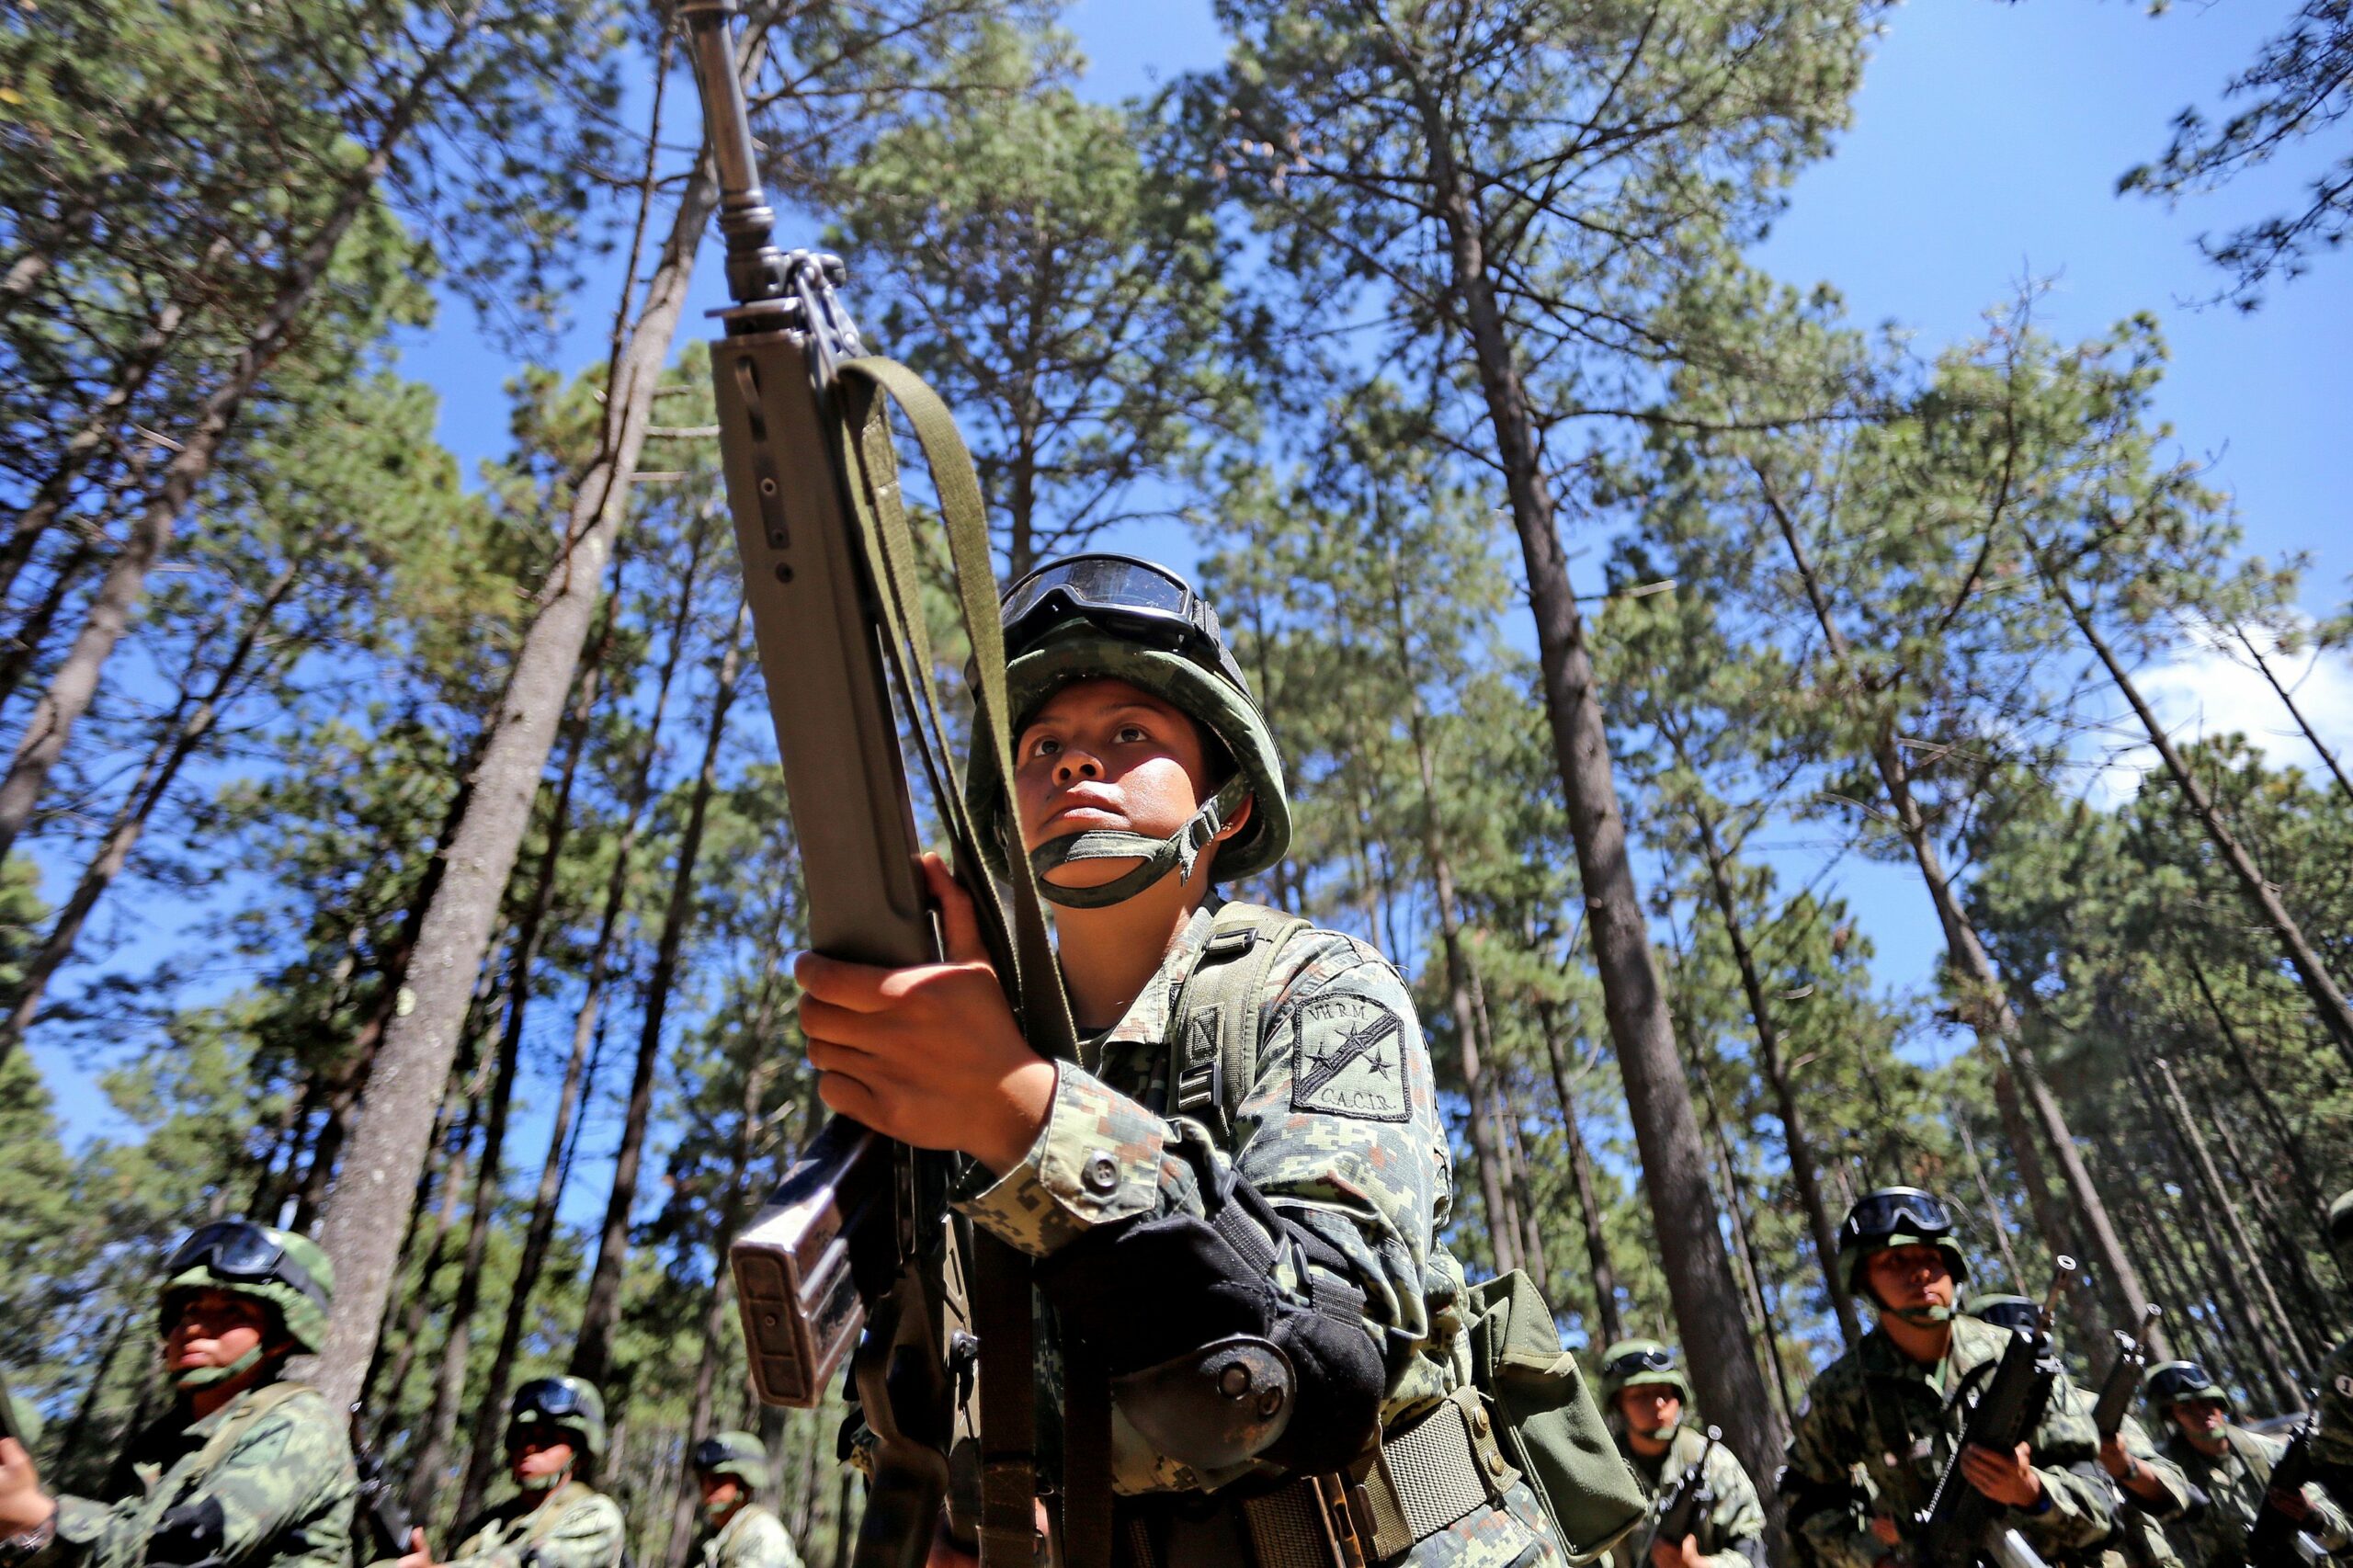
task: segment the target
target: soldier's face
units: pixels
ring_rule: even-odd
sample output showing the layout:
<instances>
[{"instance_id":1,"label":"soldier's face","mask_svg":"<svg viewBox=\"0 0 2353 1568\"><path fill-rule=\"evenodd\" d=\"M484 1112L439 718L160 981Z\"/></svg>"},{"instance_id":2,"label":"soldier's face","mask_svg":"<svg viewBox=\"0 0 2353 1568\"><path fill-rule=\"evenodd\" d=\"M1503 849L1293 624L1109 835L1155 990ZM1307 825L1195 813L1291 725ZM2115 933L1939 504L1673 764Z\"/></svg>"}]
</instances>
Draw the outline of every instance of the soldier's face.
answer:
<instances>
[{"instance_id":1,"label":"soldier's face","mask_svg":"<svg viewBox=\"0 0 2353 1568\"><path fill-rule=\"evenodd\" d=\"M1866 1264L1866 1276L1879 1301L1892 1309L1914 1309L1938 1306L1951 1307L1955 1299L1955 1284L1943 1253L1934 1245L1916 1244L1886 1249L1870 1256Z\"/></svg>"},{"instance_id":2,"label":"soldier's face","mask_svg":"<svg viewBox=\"0 0 2353 1568\"><path fill-rule=\"evenodd\" d=\"M1158 840L1183 827L1211 792L1204 742L1194 722L1176 707L1124 681L1105 677L1076 682L1056 693L1021 731L1016 741L1015 801L1026 846L1032 848L1051 840L1093 829L1124 830ZM1074 887L1099 885L1124 874L1132 862L1116 858L1071 862L1052 873L1056 883ZM1247 819L1246 810L1229 824L1229 833Z\"/></svg>"},{"instance_id":3,"label":"soldier's face","mask_svg":"<svg viewBox=\"0 0 2353 1568\"><path fill-rule=\"evenodd\" d=\"M1681 1397L1671 1388L1661 1385L1639 1385L1621 1390L1618 1396L1619 1408L1630 1431L1640 1437L1652 1438L1679 1424L1682 1412Z\"/></svg>"},{"instance_id":4,"label":"soldier's face","mask_svg":"<svg viewBox=\"0 0 2353 1568\"><path fill-rule=\"evenodd\" d=\"M559 1434L525 1431L508 1435L507 1449L512 1477L518 1484L560 1475L573 1464L575 1454L571 1443Z\"/></svg>"},{"instance_id":5,"label":"soldier's face","mask_svg":"<svg viewBox=\"0 0 2353 1568\"><path fill-rule=\"evenodd\" d=\"M735 1475L702 1472L698 1475L702 1500L706 1507L714 1510L730 1508L743 1499L745 1490L741 1482Z\"/></svg>"},{"instance_id":6,"label":"soldier's face","mask_svg":"<svg viewBox=\"0 0 2353 1568\"><path fill-rule=\"evenodd\" d=\"M2227 1415L2223 1403L2214 1400L2200 1400L2178 1403L2170 1407L2173 1420L2192 1441L2202 1439L2219 1443Z\"/></svg>"},{"instance_id":7,"label":"soldier's face","mask_svg":"<svg viewBox=\"0 0 2353 1568\"><path fill-rule=\"evenodd\" d=\"M178 1313L165 1337L165 1351L167 1366L176 1372L231 1366L260 1346L268 1333L270 1314L266 1305L250 1298L217 1290L188 1291L178 1299Z\"/></svg>"}]
</instances>

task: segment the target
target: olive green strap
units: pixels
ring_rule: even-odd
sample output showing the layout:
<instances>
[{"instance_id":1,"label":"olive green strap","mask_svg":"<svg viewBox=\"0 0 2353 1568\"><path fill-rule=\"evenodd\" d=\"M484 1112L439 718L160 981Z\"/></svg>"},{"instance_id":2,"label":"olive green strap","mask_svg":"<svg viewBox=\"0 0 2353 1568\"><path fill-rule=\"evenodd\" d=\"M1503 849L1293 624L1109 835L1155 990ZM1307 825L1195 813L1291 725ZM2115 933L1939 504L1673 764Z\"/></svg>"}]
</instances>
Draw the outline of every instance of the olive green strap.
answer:
<instances>
[{"instance_id":1,"label":"olive green strap","mask_svg":"<svg viewBox=\"0 0 2353 1568\"><path fill-rule=\"evenodd\" d=\"M1044 898L1059 905L1082 908L1104 907L1136 895L1175 869L1181 879L1190 879L1199 855L1252 794L1247 776L1236 774L1185 825L1164 840L1123 830L1093 829L1051 840L1030 853L1029 859ZM1142 862L1110 882L1092 887L1066 887L1044 881L1045 874L1071 861L1135 858Z\"/></svg>"}]
</instances>

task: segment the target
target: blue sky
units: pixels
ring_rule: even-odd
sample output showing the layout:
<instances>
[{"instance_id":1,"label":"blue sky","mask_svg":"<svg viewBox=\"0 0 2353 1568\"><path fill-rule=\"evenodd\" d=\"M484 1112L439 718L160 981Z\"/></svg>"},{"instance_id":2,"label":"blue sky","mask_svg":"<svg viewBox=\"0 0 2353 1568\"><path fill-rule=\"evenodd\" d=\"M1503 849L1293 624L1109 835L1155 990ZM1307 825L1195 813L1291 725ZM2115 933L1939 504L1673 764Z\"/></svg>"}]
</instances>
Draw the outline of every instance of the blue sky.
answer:
<instances>
[{"instance_id":1,"label":"blue sky","mask_svg":"<svg viewBox=\"0 0 2353 1568\"><path fill-rule=\"evenodd\" d=\"M2180 7L2159 18L2117 0L1928 0L1892 11L1858 98L1853 130L1797 183L1787 213L1755 258L1789 283L1833 282L1860 323L1894 322L1914 330L1923 354L1973 333L1983 312L2029 278L2051 280L2043 321L2059 336L2088 336L2135 310L2161 315L2175 356L2159 403L2188 450L2213 460L2212 481L2235 494L2254 551L2313 555L2305 604L2318 612L2341 601L2353 562L2344 526L2353 472L2347 413L2353 408L2353 256L2325 259L2312 278L2277 290L2256 313L2193 306L2219 282L2194 248L2195 235L2286 202L2295 183L2272 172L2179 210L2112 194L2118 174L2162 148L2170 117L2188 102L2213 105L2220 85L2286 13L2282 2ZM1206 0L1080 0L1067 17L1092 64L1088 89L1107 98L1146 90L1176 73L1214 64L1222 49ZM436 327L405 345L403 369L441 393L441 437L468 468L506 449L509 363L483 343L462 307L449 306ZM1925 984L1940 944L1915 884L1897 868L1848 863L1837 878L1879 948L1878 974L1890 985ZM2147 674L2169 720L2189 730L2218 715L2294 757L2268 694L2220 661L2188 659ZM558 362L573 369L600 358L618 269L608 261L594 268ZM2341 746L2353 739L2353 675L2340 659L2312 670L2303 695ZM40 1051L70 1122L86 1132L98 1125L86 1075L54 1051ZM696 312L721 302L715 247L707 247L692 299ZM159 909L146 915L151 937L168 943L173 916Z\"/></svg>"}]
</instances>

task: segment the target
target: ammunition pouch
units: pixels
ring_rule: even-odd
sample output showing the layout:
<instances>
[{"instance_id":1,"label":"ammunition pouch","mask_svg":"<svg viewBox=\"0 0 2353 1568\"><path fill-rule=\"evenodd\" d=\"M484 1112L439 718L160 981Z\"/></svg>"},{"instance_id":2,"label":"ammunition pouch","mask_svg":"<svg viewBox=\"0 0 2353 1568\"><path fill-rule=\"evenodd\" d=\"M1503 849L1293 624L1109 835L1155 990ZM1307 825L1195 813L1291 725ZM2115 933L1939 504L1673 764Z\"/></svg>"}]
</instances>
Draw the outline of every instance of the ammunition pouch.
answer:
<instances>
[{"instance_id":1,"label":"ammunition pouch","mask_svg":"<svg viewBox=\"0 0 2353 1568\"><path fill-rule=\"evenodd\" d=\"M210 1496L172 1508L163 1515L148 1541L145 1561L157 1568L209 1568L219 1562L225 1543L225 1517L218 1497Z\"/></svg>"}]
</instances>

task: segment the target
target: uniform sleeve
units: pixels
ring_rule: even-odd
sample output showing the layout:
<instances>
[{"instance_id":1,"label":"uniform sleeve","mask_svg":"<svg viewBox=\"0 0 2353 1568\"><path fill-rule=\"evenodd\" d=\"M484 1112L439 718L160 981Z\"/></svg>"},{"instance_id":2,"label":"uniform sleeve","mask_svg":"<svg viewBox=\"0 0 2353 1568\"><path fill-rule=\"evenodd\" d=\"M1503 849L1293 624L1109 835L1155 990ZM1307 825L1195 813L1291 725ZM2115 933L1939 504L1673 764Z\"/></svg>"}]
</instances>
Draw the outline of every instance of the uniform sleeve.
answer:
<instances>
[{"instance_id":1,"label":"uniform sleeve","mask_svg":"<svg viewBox=\"0 0 2353 1568\"><path fill-rule=\"evenodd\" d=\"M1720 1445L1711 1451L1707 1462L1708 1483L1717 1497L1708 1517L1709 1535L1701 1543L1707 1550L1703 1559L1713 1568L1761 1568L1765 1561L1762 1541L1765 1521L1763 1506L1754 1484L1736 1457Z\"/></svg>"},{"instance_id":2,"label":"uniform sleeve","mask_svg":"<svg viewBox=\"0 0 2353 1568\"><path fill-rule=\"evenodd\" d=\"M1816 1396L1800 1407L1779 1486L1789 1506L1791 1528L1811 1548L1821 1568L1870 1568L1891 1551L1858 1523L1858 1496L1843 1439L1847 1435L1835 1403Z\"/></svg>"},{"instance_id":3,"label":"uniform sleeve","mask_svg":"<svg viewBox=\"0 0 2353 1568\"><path fill-rule=\"evenodd\" d=\"M2188 1505L2190 1489L2187 1474L2177 1462L2164 1456L2155 1447L2138 1420L2127 1415L2118 1431L2128 1454L2153 1473L2165 1491L2166 1501L2161 1505L2131 1494L2131 1504L2161 1519L2177 1517Z\"/></svg>"},{"instance_id":4,"label":"uniform sleeve","mask_svg":"<svg viewBox=\"0 0 2353 1568\"><path fill-rule=\"evenodd\" d=\"M614 1568L620 1559L626 1526L618 1505L599 1493L570 1505L551 1528L533 1541L524 1532L484 1551L453 1560L446 1568Z\"/></svg>"},{"instance_id":5,"label":"uniform sleeve","mask_svg":"<svg viewBox=\"0 0 2353 1568\"><path fill-rule=\"evenodd\" d=\"M722 1568L803 1568L787 1528L775 1516L763 1513L752 1518L722 1561Z\"/></svg>"},{"instance_id":6,"label":"uniform sleeve","mask_svg":"<svg viewBox=\"0 0 2353 1568\"><path fill-rule=\"evenodd\" d=\"M2094 1546L2106 1539L2116 1528L2116 1491L2097 1461L2098 1440L2096 1427L2070 1381L2062 1373L2052 1392L2043 1420L2033 1436L2029 1457L2040 1477L2047 1506L2037 1509L2006 1509L2003 1519L2031 1543L2046 1549L2043 1555Z\"/></svg>"},{"instance_id":7,"label":"uniform sleeve","mask_svg":"<svg viewBox=\"0 0 2353 1568\"><path fill-rule=\"evenodd\" d=\"M2322 1368L2315 1427L2310 1444L2310 1454L2314 1463L2341 1470L2353 1469L2353 1338L2348 1338L2332 1352Z\"/></svg>"},{"instance_id":8,"label":"uniform sleeve","mask_svg":"<svg viewBox=\"0 0 2353 1568\"><path fill-rule=\"evenodd\" d=\"M1421 1289L1446 1183L1445 1145L1427 1052L1410 997L1392 968L1344 937L1327 936L1263 1025L1256 1077L1236 1110L1233 1152L1217 1147L1194 1123L1171 1123L1071 1063L1062 1062L1048 1121L1022 1164L958 1204L974 1221L1032 1256L1046 1257L1095 1228L1131 1219L1176 1213L1205 1215L1204 1184L1236 1176L1345 1256L1367 1299L1365 1314L1392 1336L1415 1344L1430 1335Z\"/></svg>"},{"instance_id":9,"label":"uniform sleeve","mask_svg":"<svg viewBox=\"0 0 2353 1568\"><path fill-rule=\"evenodd\" d=\"M2338 1553L2353 1543L2353 1522L2319 1483L2307 1483L2302 1489L2304 1499L2314 1509L2314 1517L2305 1528L2330 1553Z\"/></svg>"}]
</instances>

